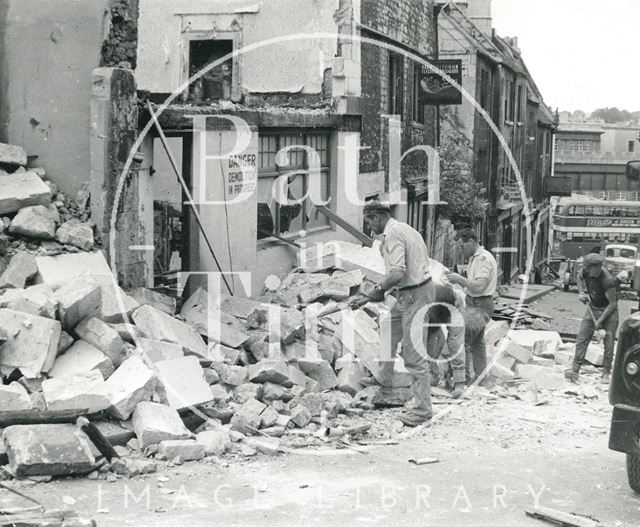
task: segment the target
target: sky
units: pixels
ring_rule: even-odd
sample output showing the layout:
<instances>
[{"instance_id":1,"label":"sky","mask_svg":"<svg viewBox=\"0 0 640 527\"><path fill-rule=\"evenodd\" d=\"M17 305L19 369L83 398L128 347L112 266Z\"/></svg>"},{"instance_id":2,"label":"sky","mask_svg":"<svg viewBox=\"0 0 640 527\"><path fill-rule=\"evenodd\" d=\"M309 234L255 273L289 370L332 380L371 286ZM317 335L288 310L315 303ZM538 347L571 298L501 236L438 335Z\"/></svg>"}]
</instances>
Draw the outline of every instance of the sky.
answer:
<instances>
[{"instance_id":1,"label":"sky","mask_svg":"<svg viewBox=\"0 0 640 527\"><path fill-rule=\"evenodd\" d=\"M546 102L553 109L590 112L600 107L615 107L632 111L640 111L640 0L492 0L493 25L500 36L518 37L518 44L526 64Z\"/></svg>"}]
</instances>

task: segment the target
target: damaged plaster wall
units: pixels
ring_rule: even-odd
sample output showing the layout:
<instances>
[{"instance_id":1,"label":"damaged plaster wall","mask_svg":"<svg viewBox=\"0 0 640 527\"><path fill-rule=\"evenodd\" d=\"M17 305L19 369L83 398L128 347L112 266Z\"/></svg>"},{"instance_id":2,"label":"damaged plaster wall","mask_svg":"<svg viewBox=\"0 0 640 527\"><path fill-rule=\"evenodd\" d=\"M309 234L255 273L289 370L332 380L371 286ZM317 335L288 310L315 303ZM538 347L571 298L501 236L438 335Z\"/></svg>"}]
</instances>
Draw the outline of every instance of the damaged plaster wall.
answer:
<instances>
[{"instance_id":1,"label":"damaged plaster wall","mask_svg":"<svg viewBox=\"0 0 640 527\"><path fill-rule=\"evenodd\" d=\"M335 12L338 8L338 0L313 0L301 2L297 0L280 0L276 2L254 2L245 0L209 1L177 0L140 0L139 20L138 62L136 73L139 89L157 93L172 93L187 77L183 67L188 58L188 42L191 34L199 33L201 38L228 38L235 33L239 47L291 33L336 32ZM338 40L315 40L311 39L277 43L241 56L239 83L243 92L281 92L322 93L325 70L331 66Z\"/></svg>"},{"instance_id":2,"label":"damaged plaster wall","mask_svg":"<svg viewBox=\"0 0 640 527\"><path fill-rule=\"evenodd\" d=\"M89 140L92 72L99 63L106 15L109 7L109 0L94 0L82 3L82 8L76 0L57 0L53 3L39 0L2 0L0 14L0 141L23 146L29 155L39 155L35 165L44 167L51 178L62 191L74 196L82 183L89 179L90 167Z\"/></svg>"},{"instance_id":3,"label":"damaged plaster wall","mask_svg":"<svg viewBox=\"0 0 640 527\"><path fill-rule=\"evenodd\" d=\"M126 62L131 69L135 69L137 58L137 8L138 0L111 0L109 27L108 33L102 45L100 67L120 67Z\"/></svg>"}]
</instances>

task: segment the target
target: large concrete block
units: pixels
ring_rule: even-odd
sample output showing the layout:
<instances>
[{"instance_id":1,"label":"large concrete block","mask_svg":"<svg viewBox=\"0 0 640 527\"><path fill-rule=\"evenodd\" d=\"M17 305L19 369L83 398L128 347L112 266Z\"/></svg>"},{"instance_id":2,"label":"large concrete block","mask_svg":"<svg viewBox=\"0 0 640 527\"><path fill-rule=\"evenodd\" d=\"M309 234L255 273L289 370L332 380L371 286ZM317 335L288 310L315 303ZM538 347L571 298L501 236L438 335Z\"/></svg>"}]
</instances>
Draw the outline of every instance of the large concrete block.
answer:
<instances>
[{"instance_id":1,"label":"large concrete block","mask_svg":"<svg viewBox=\"0 0 640 527\"><path fill-rule=\"evenodd\" d=\"M139 338L137 341L138 345L146 354L149 359L155 363L161 361L177 359L184 357L184 352L181 345L173 343L145 338Z\"/></svg>"},{"instance_id":2,"label":"large concrete block","mask_svg":"<svg viewBox=\"0 0 640 527\"><path fill-rule=\"evenodd\" d=\"M133 298L141 305L150 305L167 314L173 316L176 312L176 299L149 289L141 287L133 290L128 294Z\"/></svg>"},{"instance_id":3,"label":"large concrete block","mask_svg":"<svg viewBox=\"0 0 640 527\"><path fill-rule=\"evenodd\" d=\"M364 388L360 381L365 377L365 371L360 361L356 360L344 362L338 374L338 382L337 389L350 394L353 396Z\"/></svg>"},{"instance_id":4,"label":"large concrete block","mask_svg":"<svg viewBox=\"0 0 640 527\"><path fill-rule=\"evenodd\" d=\"M253 435L260 428L261 420L261 413L265 410L266 405L255 399L249 399L236 411L231 420L232 429L247 435Z\"/></svg>"},{"instance_id":5,"label":"large concrete block","mask_svg":"<svg viewBox=\"0 0 640 527\"><path fill-rule=\"evenodd\" d=\"M190 326L149 305L144 305L135 310L133 316L133 320L149 338L171 342L182 345L186 353L195 355L204 358L208 358L208 348L201 336Z\"/></svg>"},{"instance_id":6,"label":"large concrete block","mask_svg":"<svg viewBox=\"0 0 640 527\"><path fill-rule=\"evenodd\" d=\"M73 330L80 321L86 318L95 316L99 313L101 302L101 290L96 281L89 277L81 277L67 282L55 291L55 298L58 303L58 315L64 329L67 330Z\"/></svg>"},{"instance_id":7,"label":"large concrete block","mask_svg":"<svg viewBox=\"0 0 640 527\"><path fill-rule=\"evenodd\" d=\"M90 317L82 320L75 328L75 332L77 336L93 345L102 351L109 358L117 368L124 359L126 351L125 344L116 330L115 330L106 323L95 317Z\"/></svg>"},{"instance_id":8,"label":"large concrete block","mask_svg":"<svg viewBox=\"0 0 640 527\"><path fill-rule=\"evenodd\" d=\"M196 306L186 313L185 317L185 321L200 334L208 338L209 342L213 343L217 343L234 348L239 347L249 340L250 336L239 327L236 320L227 316L223 312L210 310L205 306Z\"/></svg>"},{"instance_id":9,"label":"large concrete block","mask_svg":"<svg viewBox=\"0 0 640 527\"><path fill-rule=\"evenodd\" d=\"M311 412L304 406L298 405L291 410L290 421L294 423L296 427L302 428L306 426L310 423L312 416Z\"/></svg>"},{"instance_id":10,"label":"large concrete block","mask_svg":"<svg viewBox=\"0 0 640 527\"><path fill-rule=\"evenodd\" d=\"M602 366L604 358L604 349L603 345L598 343L590 342L588 346L587 351L585 356L585 360L595 366Z\"/></svg>"},{"instance_id":11,"label":"large concrete block","mask_svg":"<svg viewBox=\"0 0 640 527\"><path fill-rule=\"evenodd\" d=\"M101 305L98 316L102 320L108 323L125 323L131 321L132 314L139 306L138 302L124 292L121 288L114 284L111 277L99 276L95 278L101 288Z\"/></svg>"},{"instance_id":12,"label":"large concrete block","mask_svg":"<svg viewBox=\"0 0 640 527\"><path fill-rule=\"evenodd\" d=\"M41 284L24 289L6 289L0 298L0 308L7 308L34 315L53 319L56 317L57 305L53 291L45 284Z\"/></svg>"},{"instance_id":13,"label":"large concrete block","mask_svg":"<svg viewBox=\"0 0 640 527\"><path fill-rule=\"evenodd\" d=\"M34 405L30 396L26 388L21 384L15 381L8 385L4 385L0 384L0 408L4 411L14 411L29 410L33 409Z\"/></svg>"},{"instance_id":14,"label":"large concrete block","mask_svg":"<svg viewBox=\"0 0 640 527\"><path fill-rule=\"evenodd\" d=\"M145 402L137 403L132 416L132 422L133 428L141 448L144 449L150 445L156 444L164 440L174 439L187 439L191 437L191 434L184 424L176 410L168 406L152 402Z\"/></svg>"},{"instance_id":15,"label":"large concrete block","mask_svg":"<svg viewBox=\"0 0 640 527\"><path fill-rule=\"evenodd\" d=\"M55 239L55 222L48 208L42 205L35 205L20 209L9 225L9 233L15 236L22 236L32 238L47 240Z\"/></svg>"},{"instance_id":16,"label":"large concrete block","mask_svg":"<svg viewBox=\"0 0 640 527\"><path fill-rule=\"evenodd\" d=\"M124 361L109 378L106 382L109 391L111 403L110 412L113 416L119 419L128 419L138 403L149 400L157 386L158 380L154 373L150 370L139 356L133 355Z\"/></svg>"},{"instance_id":17,"label":"large concrete block","mask_svg":"<svg viewBox=\"0 0 640 527\"><path fill-rule=\"evenodd\" d=\"M506 354L516 359L520 364L526 364L530 362L532 354L532 351L514 342L508 338L504 338L497 346L498 351L502 351Z\"/></svg>"},{"instance_id":18,"label":"large concrete block","mask_svg":"<svg viewBox=\"0 0 640 527\"><path fill-rule=\"evenodd\" d=\"M21 477L28 476L85 474L95 470L95 459L92 453L94 448L88 437L79 428L72 424L38 424L36 425L16 425L5 428L2 436L6 446L11 471L17 476Z\"/></svg>"},{"instance_id":19,"label":"large concrete block","mask_svg":"<svg viewBox=\"0 0 640 527\"><path fill-rule=\"evenodd\" d=\"M71 219L62 224L57 230L55 236L60 243L77 247L85 251L88 251L92 249L94 245L94 241L93 230L91 226L76 219Z\"/></svg>"},{"instance_id":20,"label":"large concrete block","mask_svg":"<svg viewBox=\"0 0 640 527\"><path fill-rule=\"evenodd\" d=\"M0 289L9 289L13 288L20 289L24 288L27 281L33 278L37 273L37 268L35 258L32 254L21 251L15 254L11 259L8 265L0 277Z\"/></svg>"},{"instance_id":21,"label":"large concrete block","mask_svg":"<svg viewBox=\"0 0 640 527\"><path fill-rule=\"evenodd\" d=\"M168 400L169 406L178 410L208 402L212 400L212 395L211 390L204 378L204 372L198 360L195 356L186 356L179 358L170 360L160 361L156 363L160 380L165 388Z\"/></svg>"},{"instance_id":22,"label":"large concrete block","mask_svg":"<svg viewBox=\"0 0 640 527\"><path fill-rule=\"evenodd\" d=\"M81 276L110 277L113 284L113 276L105 258L101 251L95 251L90 253L83 252L75 253L68 253L55 256L40 256L36 257L36 264L38 268L38 275L39 280L53 287L66 282L70 280L74 280Z\"/></svg>"},{"instance_id":23,"label":"large concrete block","mask_svg":"<svg viewBox=\"0 0 640 527\"><path fill-rule=\"evenodd\" d=\"M41 372L48 372L51 368L57 354L61 331L61 322L4 308L0 310L0 329L6 333L7 339L0 347L0 370L6 374L17 368L28 378L34 378L39 376Z\"/></svg>"},{"instance_id":24,"label":"large concrete block","mask_svg":"<svg viewBox=\"0 0 640 527\"><path fill-rule=\"evenodd\" d=\"M321 391L332 389L338 387L338 379L330 364L326 360L321 360L316 362L315 366L304 372L312 379L318 383L314 390Z\"/></svg>"},{"instance_id":25,"label":"large concrete block","mask_svg":"<svg viewBox=\"0 0 640 527\"><path fill-rule=\"evenodd\" d=\"M34 171L26 171L13 174L0 175L0 215L16 212L24 207L36 205L46 205L50 202L51 194L50 189Z\"/></svg>"},{"instance_id":26,"label":"large concrete block","mask_svg":"<svg viewBox=\"0 0 640 527\"><path fill-rule=\"evenodd\" d=\"M301 369L296 366L292 364L288 364L288 372L292 385L301 387L310 392L315 391L318 383L314 380L304 374Z\"/></svg>"},{"instance_id":27,"label":"large concrete block","mask_svg":"<svg viewBox=\"0 0 640 527\"><path fill-rule=\"evenodd\" d=\"M58 356L49 372L49 376L55 378L60 377L71 376L76 374L95 370L99 371L104 379L108 379L114 371L114 366L110 358L106 356L103 352L91 344L83 340L78 340L69 347L63 354Z\"/></svg>"},{"instance_id":28,"label":"large concrete block","mask_svg":"<svg viewBox=\"0 0 640 527\"><path fill-rule=\"evenodd\" d=\"M88 414L106 410L111 405L105 382L99 370L92 370L87 372L77 373L73 375L49 379L42 381L42 391L48 410L79 410L86 409Z\"/></svg>"},{"instance_id":29,"label":"large concrete block","mask_svg":"<svg viewBox=\"0 0 640 527\"><path fill-rule=\"evenodd\" d=\"M11 165L26 166L27 162L27 156L25 150L21 146L4 143L0 143L0 163ZM21 174L25 172L17 172Z\"/></svg>"},{"instance_id":30,"label":"large concrete block","mask_svg":"<svg viewBox=\"0 0 640 527\"><path fill-rule=\"evenodd\" d=\"M263 360L253 365L249 366L249 380L256 383L271 382L277 384L285 384L290 381L289 377L288 366L284 360L272 359L263 359Z\"/></svg>"},{"instance_id":31,"label":"large concrete block","mask_svg":"<svg viewBox=\"0 0 640 527\"><path fill-rule=\"evenodd\" d=\"M559 333L552 331L530 330L510 330L507 335L512 341L537 355L548 354L552 355L563 343Z\"/></svg>"},{"instance_id":32,"label":"large concrete block","mask_svg":"<svg viewBox=\"0 0 640 527\"><path fill-rule=\"evenodd\" d=\"M199 442L192 440L164 440L159 443L157 457L161 459L170 460L178 458L183 461L190 461L199 460L205 457L205 445Z\"/></svg>"}]
</instances>

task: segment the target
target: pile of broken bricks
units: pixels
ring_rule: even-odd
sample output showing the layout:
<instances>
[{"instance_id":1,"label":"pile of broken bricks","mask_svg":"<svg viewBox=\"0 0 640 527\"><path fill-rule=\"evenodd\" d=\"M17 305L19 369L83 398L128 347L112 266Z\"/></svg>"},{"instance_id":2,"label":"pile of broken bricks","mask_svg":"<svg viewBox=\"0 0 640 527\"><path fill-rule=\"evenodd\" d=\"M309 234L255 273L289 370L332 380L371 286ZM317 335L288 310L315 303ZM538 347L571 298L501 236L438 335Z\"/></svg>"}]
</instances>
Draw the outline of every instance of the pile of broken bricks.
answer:
<instances>
[{"instance_id":1,"label":"pile of broken bricks","mask_svg":"<svg viewBox=\"0 0 640 527\"><path fill-rule=\"evenodd\" d=\"M73 200L58 190L53 182L49 180L43 167L28 168L26 153L21 147L0 143L0 276L0 287L20 287L13 282L15 269L21 267L28 258L20 253L43 255L52 255L92 250L96 242L94 235L95 226L90 219L88 184L84 184ZM11 258L14 254L18 258Z\"/></svg>"},{"instance_id":2,"label":"pile of broken bricks","mask_svg":"<svg viewBox=\"0 0 640 527\"><path fill-rule=\"evenodd\" d=\"M372 424L362 414L379 406L402 406L410 397L410 376L398 358L391 389L361 384L363 377L378 377L379 340L377 318L384 305L370 304L353 312L345 301L368 285L363 270L346 271L333 269L315 273L296 272L280 277L269 277L266 295L256 300L223 295L215 301L200 287L177 310L176 300L143 287L125 293L115 282L101 251L46 255L29 255L29 265L19 265L20 278L0 291L0 372L4 381L0 388L0 460L7 474L19 477L46 477L73 474L109 479L156 470L156 459L172 463L229 455L273 454L291 448L335 443L345 446L367 434ZM109 464L75 420L86 415L118 453Z\"/></svg>"}]
</instances>

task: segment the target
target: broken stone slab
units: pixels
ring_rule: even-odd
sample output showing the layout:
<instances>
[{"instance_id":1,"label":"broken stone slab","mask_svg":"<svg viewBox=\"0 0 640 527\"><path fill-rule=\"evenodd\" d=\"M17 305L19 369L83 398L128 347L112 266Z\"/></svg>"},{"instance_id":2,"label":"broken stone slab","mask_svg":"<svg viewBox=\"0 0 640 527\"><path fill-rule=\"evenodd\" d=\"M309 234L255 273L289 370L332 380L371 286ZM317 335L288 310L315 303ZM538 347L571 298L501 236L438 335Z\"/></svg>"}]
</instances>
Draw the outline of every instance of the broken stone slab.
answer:
<instances>
[{"instance_id":1,"label":"broken stone slab","mask_svg":"<svg viewBox=\"0 0 640 527\"><path fill-rule=\"evenodd\" d=\"M515 373L511 369L506 367L499 363L496 363L491 367L490 372L494 377L503 381L507 381L512 379L515 377Z\"/></svg>"},{"instance_id":2,"label":"broken stone slab","mask_svg":"<svg viewBox=\"0 0 640 527\"><path fill-rule=\"evenodd\" d=\"M529 350L536 355L547 354L552 354L563 344L559 333L552 331L528 330L510 330L507 335L512 341Z\"/></svg>"},{"instance_id":3,"label":"broken stone slab","mask_svg":"<svg viewBox=\"0 0 640 527\"><path fill-rule=\"evenodd\" d=\"M524 347L514 342L510 338L505 338L499 342L497 346L497 350L502 352L516 359L520 364L526 364L530 362L532 354L532 352Z\"/></svg>"},{"instance_id":4,"label":"broken stone slab","mask_svg":"<svg viewBox=\"0 0 640 527\"><path fill-rule=\"evenodd\" d=\"M283 385L290 382L288 366L284 360L272 359L263 359L263 360L253 365L249 365L248 372L249 380L258 383L270 382Z\"/></svg>"},{"instance_id":5,"label":"broken stone slab","mask_svg":"<svg viewBox=\"0 0 640 527\"><path fill-rule=\"evenodd\" d=\"M604 358L604 349L603 345L598 343L590 342L587 349L585 356L585 360L595 366L602 366Z\"/></svg>"},{"instance_id":6,"label":"broken stone slab","mask_svg":"<svg viewBox=\"0 0 640 527\"><path fill-rule=\"evenodd\" d=\"M224 386L220 384L214 384L210 386L212 400L215 404L220 403L224 404L231 400L231 396Z\"/></svg>"},{"instance_id":7,"label":"broken stone slab","mask_svg":"<svg viewBox=\"0 0 640 527\"><path fill-rule=\"evenodd\" d=\"M34 407L32 400L26 388L21 384L15 381L7 385L0 384L0 408L4 411L11 411L32 410Z\"/></svg>"},{"instance_id":8,"label":"broken stone slab","mask_svg":"<svg viewBox=\"0 0 640 527\"><path fill-rule=\"evenodd\" d=\"M106 356L110 358L115 367L119 366L125 357L126 350L124 341L121 338L117 331L101 320L95 317L91 317L82 320L75 328L75 332L77 336L101 350Z\"/></svg>"},{"instance_id":9,"label":"broken stone slab","mask_svg":"<svg viewBox=\"0 0 640 527\"><path fill-rule=\"evenodd\" d=\"M304 374L299 368L292 364L288 364L288 373L292 384L296 386L304 388L306 391L311 392L315 391L318 384L317 382Z\"/></svg>"},{"instance_id":10,"label":"broken stone slab","mask_svg":"<svg viewBox=\"0 0 640 527\"><path fill-rule=\"evenodd\" d=\"M282 437L285 433L285 426L280 426L276 425L271 427L263 428L259 431L266 436L271 437Z\"/></svg>"},{"instance_id":11,"label":"broken stone slab","mask_svg":"<svg viewBox=\"0 0 640 527\"><path fill-rule=\"evenodd\" d=\"M345 351L352 353L355 357L359 358L366 369L371 373L378 383L382 384L388 381L382 377L379 363L381 346L380 345L380 337L377 331L371 327L367 321L351 313L345 313L342 318L342 324L337 334L344 347Z\"/></svg>"},{"instance_id":12,"label":"broken stone slab","mask_svg":"<svg viewBox=\"0 0 640 527\"><path fill-rule=\"evenodd\" d=\"M321 294L322 297L329 298L338 301L346 300L350 295L350 286L348 282L341 279L332 277L331 279L324 281L320 284Z\"/></svg>"},{"instance_id":13,"label":"broken stone slab","mask_svg":"<svg viewBox=\"0 0 640 527\"><path fill-rule=\"evenodd\" d=\"M290 420L293 424L299 428L303 428L308 425L311 421L312 416L309 410L305 406L301 405L296 405L291 411Z\"/></svg>"},{"instance_id":14,"label":"broken stone slab","mask_svg":"<svg viewBox=\"0 0 640 527\"><path fill-rule=\"evenodd\" d=\"M92 370L87 372L77 373L73 375L49 379L42 381L42 391L48 410L79 410L86 409L89 414L106 410L111 405L105 382L99 370Z\"/></svg>"},{"instance_id":15,"label":"broken stone slab","mask_svg":"<svg viewBox=\"0 0 640 527\"><path fill-rule=\"evenodd\" d=\"M231 429L247 435L254 435L259 428L261 423L261 413L266 409L266 405L256 399L253 398L248 400L236 411L231 420Z\"/></svg>"},{"instance_id":16,"label":"broken stone slab","mask_svg":"<svg viewBox=\"0 0 640 527\"><path fill-rule=\"evenodd\" d=\"M6 289L0 298L0 308L7 308L34 315L53 319L56 317L57 305L53 292L46 284L41 284L24 289Z\"/></svg>"},{"instance_id":17,"label":"broken stone slab","mask_svg":"<svg viewBox=\"0 0 640 527\"><path fill-rule=\"evenodd\" d=\"M246 382L248 375L247 368L243 366L231 365L227 365L223 363L213 363L212 366L218 373L222 382L227 385L232 386L238 386Z\"/></svg>"},{"instance_id":18,"label":"broken stone slab","mask_svg":"<svg viewBox=\"0 0 640 527\"><path fill-rule=\"evenodd\" d=\"M48 372L51 368L57 355L61 331L60 321L50 319L3 308L0 312L0 329L6 333L6 342L0 345L0 370L8 374L15 369L19 369L23 375L29 378L34 378L39 376L41 372Z\"/></svg>"},{"instance_id":19,"label":"broken stone slab","mask_svg":"<svg viewBox=\"0 0 640 527\"><path fill-rule=\"evenodd\" d=\"M561 373L547 367L531 364L522 364L517 366L516 373L518 377L528 380L535 384L539 389L556 390L562 388L565 383L564 375Z\"/></svg>"},{"instance_id":20,"label":"broken stone slab","mask_svg":"<svg viewBox=\"0 0 640 527\"><path fill-rule=\"evenodd\" d=\"M247 400L252 399L261 399L262 393L262 385L254 383L244 383L233 388L233 394L235 402L239 404L244 404Z\"/></svg>"},{"instance_id":21,"label":"broken stone slab","mask_svg":"<svg viewBox=\"0 0 640 527\"><path fill-rule=\"evenodd\" d=\"M98 370L104 379L108 379L114 371L114 366L110 358L106 356L103 352L91 344L83 340L79 340L74 343L62 354L58 356L49 372L49 376L53 378L72 376L77 374L94 370Z\"/></svg>"},{"instance_id":22,"label":"broken stone slab","mask_svg":"<svg viewBox=\"0 0 640 527\"><path fill-rule=\"evenodd\" d=\"M267 406L260 415L261 421L260 428L268 428L275 425L277 422L279 415L273 407Z\"/></svg>"},{"instance_id":23,"label":"broken stone slab","mask_svg":"<svg viewBox=\"0 0 640 527\"><path fill-rule=\"evenodd\" d=\"M276 455L282 451L279 438L273 437L267 437L261 436L259 437L249 437L244 439L243 443L263 454L268 455Z\"/></svg>"},{"instance_id":24,"label":"broken stone slab","mask_svg":"<svg viewBox=\"0 0 640 527\"><path fill-rule=\"evenodd\" d=\"M156 457L160 459L171 460L178 458L183 461L190 461L199 460L205 457L205 445L194 440L163 440L158 445L158 452Z\"/></svg>"},{"instance_id":25,"label":"broken stone slab","mask_svg":"<svg viewBox=\"0 0 640 527\"><path fill-rule=\"evenodd\" d=\"M27 281L33 278L38 272L34 255L23 251L19 251L13 256L6 268L0 277L0 289L8 289L12 288L19 289L23 289Z\"/></svg>"},{"instance_id":26,"label":"broken stone slab","mask_svg":"<svg viewBox=\"0 0 640 527\"><path fill-rule=\"evenodd\" d=\"M11 472L19 477L47 475L56 476L61 475L86 474L96 469L93 452L95 448L87 436L79 428L72 424L37 424L35 425L13 425L4 429L2 437L7 448L7 453Z\"/></svg>"},{"instance_id":27,"label":"broken stone slab","mask_svg":"<svg viewBox=\"0 0 640 527\"><path fill-rule=\"evenodd\" d=\"M365 377L364 368L359 360L352 360L341 363L341 368L338 374L338 382L337 389L354 396L364 388L360 381Z\"/></svg>"},{"instance_id":28,"label":"broken stone slab","mask_svg":"<svg viewBox=\"0 0 640 527\"><path fill-rule=\"evenodd\" d=\"M163 312L171 316L176 315L176 299L169 296L146 288L141 287L135 289L128 294L137 301L141 305L150 305Z\"/></svg>"},{"instance_id":29,"label":"broken stone slab","mask_svg":"<svg viewBox=\"0 0 640 527\"><path fill-rule=\"evenodd\" d=\"M187 439L191 437L191 434L184 424L176 410L168 406L152 402L144 401L137 404L132 416L132 425L140 446L143 450L149 446L156 444L164 440L172 440Z\"/></svg>"},{"instance_id":30,"label":"broken stone slab","mask_svg":"<svg viewBox=\"0 0 640 527\"><path fill-rule=\"evenodd\" d=\"M221 455L231 446L231 440L229 434L226 430L207 430L196 434L196 441L204 446L205 451L205 455Z\"/></svg>"},{"instance_id":31,"label":"broken stone slab","mask_svg":"<svg viewBox=\"0 0 640 527\"><path fill-rule=\"evenodd\" d=\"M120 288L115 281L113 275L110 274L106 275L92 275L92 278L99 284L101 291L101 306L97 317L108 323L123 323L130 322L133 311L139 307L139 303Z\"/></svg>"},{"instance_id":32,"label":"broken stone slab","mask_svg":"<svg viewBox=\"0 0 640 527\"><path fill-rule=\"evenodd\" d=\"M55 222L51 215L50 211L43 205L32 206L21 208L12 220L8 230L11 235L40 239L49 240L55 239Z\"/></svg>"},{"instance_id":33,"label":"broken stone slab","mask_svg":"<svg viewBox=\"0 0 640 527\"><path fill-rule=\"evenodd\" d=\"M200 334L206 337L211 341L217 342L230 347L235 348L240 346L249 340L249 335L237 327L225 321L224 313L217 311L213 311L204 306L196 306L185 314L185 322Z\"/></svg>"},{"instance_id":34,"label":"broken stone slab","mask_svg":"<svg viewBox=\"0 0 640 527\"><path fill-rule=\"evenodd\" d=\"M298 364L304 373L310 378L318 383L315 388L315 391L323 391L333 389L338 386L338 378L331 366L326 360L322 360L318 361L299 361Z\"/></svg>"},{"instance_id":35,"label":"broken stone slab","mask_svg":"<svg viewBox=\"0 0 640 527\"><path fill-rule=\"evenodd\" d=\"M177 410L194 406L211 401L212 397L210 388L204 378L204 372L196 356L186 356L175 359L160 361L155 364L158 371L159 378L165 388L169 406Z\"/></svg>"},{"instance_id":36,"label":"broken stone slab","mask_svg":"<svg viewBox=\"0 0 640 527\"><path fill-rule=\"evenodd\" d=\"M172 342L183 346L186 354L191 354L207 359L209 355L207 346L200 335L190 326L149 305L142 305L133 314L133 319L136 325L140 327L145 334L150 338L157 340Z\"/></svg>"},{"instance_id":37,"label":"broken stone slab","mask_svg":"<svg viewBox=\"0 0 640 527\"><path fill-rule=\"evenodd\" d=\"M293 395L289 389L280 385L269 382L265 382L262 386L262 392L261 399L264 401L272 401L277 400L288 401L292 399Z\"/></svg>"},{"instance_id":38,"label":"broken stone slab","mask_svg":"<svg viewBox=\"0 0 640 527\"><path fill-rule=\"evenodd\" d=\"M127 420L138 403L149 400L153 394L158 383L157 378L138 355L133 355L124 361L106 381L110 396L111 406L109 411L115 418Z\"/></svg>"},{"instance_id":39,"label":"broken stone slab","mask_svg":"<svg viewBox=\"0 0 640 527\"><path fill-rule=\"evenodd\" d=\"M124 341L129 343L134 344L142 339L146 338L143 332L133 324L125 323L109 323L110 326L116 331ZM101 316L100 319L104 320ZM160 342L158 341L152 341L155 342Z\"/></svg>"},{"instance_id":40,"label":"broken stone slab","mask_svg":"<svg viewBox=\"0 0 640 527\"><path fill-rule=\"evenodd\" d=\"M151 361L155 363L162 361L178 359L184 357L184 351L182 346L174 343L144 338L139 338L137 342L139 346L146 354Z\"/></svg>"},{"instance_id":41,"label":"broken stone slab","mask_svg":"<svg viewBox=\"0 0 640 527\"><path fill-rule=\"evenodd\" d=\"M554 360L556 364L567 367L570 366L573 361L575 350L571 349L572 350L562 349L558 349L554 355Z\"/></svg>"},{"instance_id":42,"label":"broken stone slab","mask_svg":"<svg viewBox=\"0 0 640 527\"><path fill-rule=\"evenodd\" d=\"M220 377L216 370L215 370L211 368L206 368L204 371L204 378L208 385L220 383Z\"/></svg>"},{"instance_id":43,"label":"broken stone slab","mask_svg":"<svg viewBox=\"0 0 640 527\"><path fill-rule=\"evenodd\" d=\"M0 143L0 163L15 166L26 166L27 162L27 156L25 150L21 146L4 143Z\"/></svg>"},{"instance_id":44,"label":"broken stone slab","mask_svg":"<svg viewBox=\"0 0 640 527\"><path fill-rule=\"evenodd\" d=\"M94 245L94 241L93 230L91 226L76 219L70 219L62 224L57 230L55 234L56 239L62 244L75 246L85 251L90 251Z\"/></svg>"},{"instance_id":45,"label":"broken stone slab","mask_svg":"<svg viewBox=\"0 0 640 527\"><path fill-rule=\"evenodd\" d=\"M92 276L97 282L98 278L110 278L112 284L114 279L110 269L104 256L101 251L88 252L68 253L53 256L36 256L36 264L38 268L38 280L43 283L47 284L54 289L59 285L70 280L74 280L81 276Z\"/></svg>"},{"instance_id":46,"label":"broken stone slab","mask_svg":"<svg viewBox=\"0 0 640 527\"><path fill-rule=\"evenodd\" d=\"M2 215L19 211L21 209L28 206L41 205L46 206L49 202L51 198L51 192L49 188L34 171L30 170L24 172L9 174L4 174L0 175L0 214Z\"/></svg>"},{"instance_id":47,"label":"broken stone slab","mask_svg":"<svg viewBox=\"0 0 640 527\"><path fill-rule=\"evenodd\" d=\"M147 459L135 459L125 457L121 458L117 458L112 460L109 467L112 472L126 476L130 478L145 474L149 474L157 472L157 465L154 461Z\"/></svg>"},{"instance_id":48,"label":"broken stone slab","mask_svg":"<svg viewBox=\"0 0 640 527\"><path fill-rule=\"evenodd\" d=\"M101 290L96 281L89 277L81 277L67 282L56 290L54 294L55 298L58 303L58 316L65 330L73 330L81 320L98 315L101 303Z\"/></svg>"}]
</instances>

